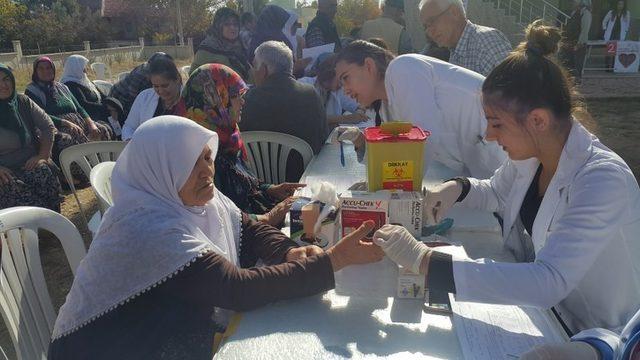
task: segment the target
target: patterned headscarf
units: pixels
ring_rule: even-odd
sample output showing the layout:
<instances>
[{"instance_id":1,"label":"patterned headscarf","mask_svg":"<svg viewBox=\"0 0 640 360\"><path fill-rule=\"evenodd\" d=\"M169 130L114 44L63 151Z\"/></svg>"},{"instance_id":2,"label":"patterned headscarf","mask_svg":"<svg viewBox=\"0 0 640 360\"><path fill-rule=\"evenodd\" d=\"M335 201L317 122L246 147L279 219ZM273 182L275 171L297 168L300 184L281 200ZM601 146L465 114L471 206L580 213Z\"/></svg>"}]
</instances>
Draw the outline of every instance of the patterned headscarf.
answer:
<instances>
[{"instance_id":1,"label":"patterned headscarf","mask_svg":"<svg viewBox=\"0 0 640 360\"><path fill-rule=\"evenodd\" d=\"M15 84L15 78L11 70L5 65L0 63L0 72L8 75L13 84L13 91L9 98L5 99L0 99L0 127L13 131L17 133L23 146L32 141L31 134L27 126L21 117L18 106L17 94Z\"/></svg>"},{"instance_id":2,"label":"patterned headscarf","mask_svg":"<svg viewBox=\"0 0 640 360\"><path fill-rule=\"evenodd\" d=\"M219 137L219 151L224 154L237 154L241 152L243 158L246 159L246 152L237 123L233 118L232 114L231 99L245 93L249 88L237 73L225 65L219 64L205 64L192 72L182 91L182 100L185 112L184 116L217 133Z\"/></svg>"}]
</instances>

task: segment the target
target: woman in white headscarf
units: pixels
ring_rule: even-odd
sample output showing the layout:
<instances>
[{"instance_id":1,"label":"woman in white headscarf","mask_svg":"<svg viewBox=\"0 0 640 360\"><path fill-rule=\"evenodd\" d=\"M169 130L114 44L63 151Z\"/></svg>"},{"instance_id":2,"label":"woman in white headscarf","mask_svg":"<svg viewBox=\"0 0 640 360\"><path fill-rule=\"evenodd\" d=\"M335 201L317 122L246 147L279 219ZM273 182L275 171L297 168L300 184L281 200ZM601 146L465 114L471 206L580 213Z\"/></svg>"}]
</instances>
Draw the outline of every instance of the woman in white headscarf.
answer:
<instances>
[{"instance_id":1,"label":"woman in white headscarf","mask_svg":"<svg viewBox=\"0 0 640 360\"><path fill-rule=\"evenodd\" d=\"M94 121L98 120L106 122L110 114L107 108L102 102L107 97L100 92L87 75L87 67L89 60L85 57L81 55L71 55L65 62L62 76L60 82L67 86L80 105L86 110L89 115Z\"/></svg>"},{"instance_id":2,"label":"woman in white headscarf","mask_svg":"<svg viewBox=\"0 0 640 360\"><path fill-rule=\"evenodd\" d=\"M290 10L286 10L289 15L289 17L282 28L282 32L292 45L292 51L294 56L294 60L301 58L301 51L300 40L296 33L298 28L300 27L300 23L298 21L299 16L294 12Z\"/></svg>"},{"instance_id":3,"label":"woman in white headscarf","mask_svg":"<svg viewBox=\"0 0 640 360\"><path fill-rule=\"evenodd\" d=\"M214 332L225 327L229 311L248 310L277 300L312 295L334 287L333 272L351 264L381 260L382 252L376 245L359 241L372 229L373 223L366 223L353 235L346 237L325 253L315 246L299 247L275 228L253 221L213 186L214 160L218 146L217 134L187 119L174 116L160 116L141 125L117 161L112 177L113 207L109 209L87 255L78 267L73 285L56 321L49 350L49 359L137 359L166 358L211 359L211 346ZM269 266L251 268L260 259Z\"/></svg>"}]
</instances>

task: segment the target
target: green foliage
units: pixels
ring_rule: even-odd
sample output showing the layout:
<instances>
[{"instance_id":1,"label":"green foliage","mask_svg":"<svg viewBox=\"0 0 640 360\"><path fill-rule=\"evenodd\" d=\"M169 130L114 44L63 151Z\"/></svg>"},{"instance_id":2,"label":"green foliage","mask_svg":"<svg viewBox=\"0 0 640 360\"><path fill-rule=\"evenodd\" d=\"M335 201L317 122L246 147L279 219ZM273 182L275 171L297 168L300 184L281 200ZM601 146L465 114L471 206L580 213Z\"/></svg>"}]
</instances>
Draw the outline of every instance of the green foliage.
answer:
<instances>
[{"instance_id":1,"label":"green foliage","mask_svg":"<svg viewBox=\"0 0 640 360\"><path fill-rule=\"evenodd\" d=\"M362 26L365 21L379 17L381 13L376 0L341 0L338 5L338 10L335 19L336 26L340 35L343 36L348 34L353 28Z\"/></svg>"},{"instance_id":2,"label":"green foliage","mask_svg":"<svg viewBox=\"0 0 640 360\"><path fill-rule=\"evenodd\" d=\"M80 45L82 41L103 42L111 39L114 32L107 20L102 18L98 12L92 13L88 8L80 6L77 0L33 1L24 1L17 3L10 0L0 0L0 47L6 48L11 46L11 40L21 40L23 50L38 49L44 52L56 51L60 49L67 49L71 45Z\"/></svg>"},{"instance_id":3,"label":"green foliage","mask_svg":"<svg viewBox=\"0 0 640 360\"><path fill-rule=\"evenodd\" d=\"M157 32L153 34L152 39L153 44L160 45L164 45L168 43L172 38L172 34L162 33L157 33Z\"/></svg>"},{"instance_id":4,"label":"green foliage","mask_svg":"<svg viewBox=\"0 0 640 360\"><path fill-rule=\"evenodd\" d=\"M21 29L21 24L20 19L24 18L27 12L27 8L25 5L17 4L10 0L0 0L0 48L11 48L11 41L16 39Z\"/></svg>"}]
</instances>

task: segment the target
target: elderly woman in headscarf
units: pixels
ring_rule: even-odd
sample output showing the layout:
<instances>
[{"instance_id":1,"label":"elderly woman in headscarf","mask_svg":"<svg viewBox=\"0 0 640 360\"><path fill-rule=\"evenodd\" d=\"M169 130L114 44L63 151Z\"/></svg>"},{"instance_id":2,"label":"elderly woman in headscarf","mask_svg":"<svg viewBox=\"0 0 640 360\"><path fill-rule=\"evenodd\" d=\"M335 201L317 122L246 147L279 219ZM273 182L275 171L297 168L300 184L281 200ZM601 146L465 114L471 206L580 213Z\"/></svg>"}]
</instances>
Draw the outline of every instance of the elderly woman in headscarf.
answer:
<instances>
[{"instance_id":1,"label":"elderly woman in headscarf","mask_svg":"<svg viewBox=\"0 0 640 360\"><path fill-rule=\"evenodd\" d=\"M213 186L214 160L219 147L217 134L189 120L174 116L160 116L141 125L117 161L112 177L113 205L107 212L88 253L79 266L71 289L56 321L48 354L48 359L211 359L214 332L224 330L232 311L246 311L278 300L307 296L334 288L334 272L348 265L378 261L383 257L377 245L360 241L373 227L373 222L367 222L325 252L314 246L299 247L278 230L266 224L253 221ZM252 267L259 258L268 266Z\"/></svg>"},{"instance_id":2,"label":"elderly woman in headscarf","mask_svg":"<svg viewBox=\"0 0 640 360\"><path fill-rule=\"evenodd\" d=\"M236 204L243 211L255 214L262 214L270 210L279 202L292 195L296 189L306 185L294 183L285 183L277 185L263 183L253 175L246 165L247 155L238 125L244 101L242 97L248 88L240 76L227 66L216 64L206 64L193 71L183 89L182 98L186 112L185 116L205 127L218 133L220 139L218 155L215 161L217 170L215 178L216 187Z\"/></svg>"},{"instance_id":3,"label":"elderly woman in headscarf","mask_svg":"<svg viewBox=\"0 0 640 360\"><path fill-rule=\"evenodd\" d=\"M299 26L297 14L286 10L276 5L266 5L263 9L258 18L256 28L249 51L249 57L252 62L253 60L256 48L266 41L280 41L286 44L292 50L294 57L294 74L298 77L303 75L305 67L311 62L312 58L301 59L301 48L305 46L299 43L296 35L296 31Z\"/></svg>"},{"instance_id":4,"label":"elderly woman in headscarf","mask_svg":"<svg viewBox=\"0 0 640 360\"><path fill-rule=\"evenodd\" d=\"M40 57L33 64L32 82L27 86L25 93L50 116L58 131L54 144L53 153L53 159L57 164L59 160L59 155L62 150L70 146L95 140L113 140L113 133L110 127L106 124L93 120L87 112L78 102L67 86L55 80L55 65L52 60L47 57ZM76 167L71 170L75 176L82 177L80 169Z\"/></svg>"},{"instance_id":5,"label":"elderly woman in headscarf","mask_svg":"<svg viewBox=\"0 0 640 360\"><path fill-rule=\"evenodd\" d=\"M89 60L85 57L81 55L70 55L64 64L63 73L60 82L67 86L80 105L89 115L94 120L106 121L109 116L109 112L103 102L106 97L99 90L87 76L87 67Z\"/></svg>"},{"instance_id":6,"label":"elderly woman in headscarf","mask_svg":"<svg viewBox=\"0 0 640 360\"><path fill-rule=\"evenodd\" d=\"M232 9L224 7L216 11L212 25L207 31L207 36L198 47L191 67L192 71L204 64L213 63L223 64L230 67L235 71L246 81L250 81L250 66L246 57L246 51L239 36L240 26L240 19L238 14Z\"/></svg>"},{"instance_id":7,"label":"elderly woman in headscarf","mask_svg":"<svg viewBox=\"0 0 640 360\"><path fill-rule=\"evenodd\" d=\"M61 202L60 189L60 184L58 180L58 170L51 160L51 153L56 130L50 118L41 108L25 95L17 94L15 84L15 79L10 69L5 64L0 64L0 209L17 206L37 206L59 211Z\"/></svg>"}]
</instances>

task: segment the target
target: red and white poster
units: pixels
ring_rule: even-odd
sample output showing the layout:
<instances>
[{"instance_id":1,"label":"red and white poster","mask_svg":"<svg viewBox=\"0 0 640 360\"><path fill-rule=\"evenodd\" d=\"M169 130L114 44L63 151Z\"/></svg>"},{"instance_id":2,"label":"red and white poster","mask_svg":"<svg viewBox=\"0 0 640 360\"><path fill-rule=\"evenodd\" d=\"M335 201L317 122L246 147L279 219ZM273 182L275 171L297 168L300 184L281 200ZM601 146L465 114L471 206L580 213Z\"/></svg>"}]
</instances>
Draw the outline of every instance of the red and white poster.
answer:
<instances>
[{"instance_id":1,"label":"red and white poster","mask_svg":"<svg viewBox=\"0 0 640 360\"><path fill-rule=\"evenodd\" d=\"M617 41L616 52L614 68L614 72L619 73L631 73L638 72L640 63L640 41Z\"/></svg>"}]
</instances>

